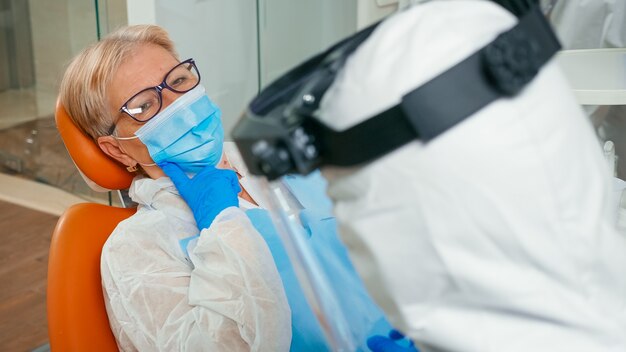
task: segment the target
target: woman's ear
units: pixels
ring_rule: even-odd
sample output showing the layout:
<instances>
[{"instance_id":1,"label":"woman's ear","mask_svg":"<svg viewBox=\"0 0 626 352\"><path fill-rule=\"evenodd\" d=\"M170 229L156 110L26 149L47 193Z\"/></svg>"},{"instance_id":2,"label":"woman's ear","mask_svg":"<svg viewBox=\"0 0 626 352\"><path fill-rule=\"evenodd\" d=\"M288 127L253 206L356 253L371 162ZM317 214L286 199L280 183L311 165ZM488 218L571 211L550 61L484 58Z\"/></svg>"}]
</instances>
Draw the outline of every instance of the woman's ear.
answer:
<instances>
[{"instance_id":1,"label":"woman's ear","mask_svg":"<svg viewBox=\"0 0 626 352\"><path fill-rule=\"evenodd\" d=\"M127 166L135 166L137 163L137 161L128 155L121 147L118 140L111 136L103 136L97 138L97 143L100 148L105 154L123 164Z\"/></svg>"}]
</instances>

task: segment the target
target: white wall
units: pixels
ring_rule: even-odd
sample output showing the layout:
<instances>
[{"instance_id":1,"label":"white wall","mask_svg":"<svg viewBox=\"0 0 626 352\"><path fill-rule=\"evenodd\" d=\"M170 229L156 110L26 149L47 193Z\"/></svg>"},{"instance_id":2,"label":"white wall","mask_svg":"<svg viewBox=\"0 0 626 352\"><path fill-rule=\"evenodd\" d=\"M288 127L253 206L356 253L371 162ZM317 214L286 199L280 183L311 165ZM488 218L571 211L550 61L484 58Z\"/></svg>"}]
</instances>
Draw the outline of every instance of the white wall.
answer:
<instances>
[{"instance_id":1,"label":"white wall","mask_svg":"<svg viewBox=\"0 0 626 352\"><path fill-rule=\"evenodd\" d=\"M256 94L258 87L256 13L255 2L248 0L222 0L218 1L198 0L141 0L136 3L128 0L128 18L130 24L143 23L155 23L165 28L175 43L181 60L192 57L196 60L202 79L202 83L206 88L209 95L222 109L224 128L229 131L251 98Z\"/></svg>"},{"instance_id":2,"label":"white wall","mask_svg":"<svg viewBox=\"0 0 626 352\"><path fill-rule=\"evenodd\" d=\"M362 29L375 22L395 12L398 7L398 0L358 0L357 15L357 29Z\"/></svg>"},{"instance_id":3,"label":"white wall","mask_svg":"<svg viewBox=\"0 0 626 352\"><path fill-rule=\"evenodd\" d=\"M127 3L127 12L128 24L132 25L135 24L156 24L156 0L128 0Z\"/></svg>"},{"instance_id":4,"label":"white wall","mask_svg":"<svg viewBox=\"0 0 626 352\"><path fill-rule=\"evenodd\" d=\"M212 99L222 108L224 125L227 135L259 88L269 83L290 68L342 38L354 33L360 26L373 22L395 11L396 4L382 6L376 3L380 0L178 0L127 0L129 24L149 23L161 25L169 32L177 47L181 59L192 57L197 61L203 83Z\"/></svg>"},{"instance_id":5,"label":"white wall","mask_svg":"<svg viewBox=\"0 0 626 352\"><path fill-rule=\"evenodd\" d=\"M259 20L261 51L260 65L261 69L261 86L266 86L290 68L356 31L357 0L262 0L259 6Z\"/></svg>"},{"instance_id":6,"label":"white wall","mask_svg":"<svg viewBox=\"0 0 626 352\"><path fill-rule=\"evenodd\" d=\"M58 92L58 85L67 64L71 58L87 45L97 39L94 3L77 0L40 1L34 0L29 0L30 18L36 87L35 91L36 105L36 112L33 117L50 115L53 113Z\"/></svg>"}]
</instances>

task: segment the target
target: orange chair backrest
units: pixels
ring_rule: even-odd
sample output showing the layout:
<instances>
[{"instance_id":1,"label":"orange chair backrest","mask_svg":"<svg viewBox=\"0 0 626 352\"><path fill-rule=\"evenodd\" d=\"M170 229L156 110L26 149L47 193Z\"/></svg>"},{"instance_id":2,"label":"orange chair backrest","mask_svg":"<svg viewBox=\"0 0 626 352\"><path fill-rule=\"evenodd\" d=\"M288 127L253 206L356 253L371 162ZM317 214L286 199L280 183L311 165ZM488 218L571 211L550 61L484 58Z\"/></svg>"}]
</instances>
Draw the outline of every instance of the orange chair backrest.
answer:
<instances>
[{"instance_id":1,"label":"orange chair backrest","mask_svg":"<svg viewBox=\"0 0 626 352\"><path fill-rule=\"evenodd\" d=\"M109 324L103 295L100 271L100 258L103 245L118 223L135 213L135 208L126 209L91 203L73 205L61 216L54 231L51 242L48 266L47 311L48 329L51 351L118 351L117 345ZM55 117L58 129L65 145L73 161L85 177L100 187L112 190L125 189L129 187L133 177L124 167L104 154L93 140L87 136L73 123L62 104L57 103Z\"/></svg>"},{"instance_id":2,"label":"orange chair backrest","mask_svg":"<svg viewBox=\"0 0 626 352\"><path fill-rule=\"evenodd\" d=\"M56 124L67 150L77 167L85 176L98 185L104 188L111 190L128 189L134 176L135 175L127 171L123 165L108 157L90 137L86 135L73 123L65 109L61 103L57 102L56 110L55 114Z\"/></svg>"},{"instance_id":3,"label":"orange chair backrest","mask_svg":"<svg viewBox=\"0 0 626 352\"><path fill-rule=\"evenodd\" d=\"M111 331L105 307L101 282L100 267L100 258L102 247L117 224L132 215L137 209L131 208L119 208L90 203L73 205L64 213L58 222L52 237L49 256L47 299L48 329L51 351L118 351L114 336Z\"/></svg>"}]
</instances>

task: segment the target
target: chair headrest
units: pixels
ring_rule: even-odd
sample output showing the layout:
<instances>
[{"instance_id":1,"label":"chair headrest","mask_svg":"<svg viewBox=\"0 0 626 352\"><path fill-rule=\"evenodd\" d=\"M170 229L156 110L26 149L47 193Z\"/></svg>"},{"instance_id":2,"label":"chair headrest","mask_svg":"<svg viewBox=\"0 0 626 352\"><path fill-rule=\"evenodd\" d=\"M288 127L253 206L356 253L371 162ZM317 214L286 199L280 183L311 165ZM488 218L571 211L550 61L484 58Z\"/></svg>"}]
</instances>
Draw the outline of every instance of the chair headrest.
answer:
<instances>
[{"instance_id":1,"label":"chair headrest","mask_svg":"<svg viewBox=\"0 0 626 352\"><path fill-rule=\"evenodd\" d=\"M61 102L57 100L55 115L55 119L57 127L65 146L69 153L74 163L89 186L96 191L120 190L129 188L134 175L126 170L126 168L121 164L107 156L91 138L83 133L72 121Z\"/></svg>"}]
</instances>

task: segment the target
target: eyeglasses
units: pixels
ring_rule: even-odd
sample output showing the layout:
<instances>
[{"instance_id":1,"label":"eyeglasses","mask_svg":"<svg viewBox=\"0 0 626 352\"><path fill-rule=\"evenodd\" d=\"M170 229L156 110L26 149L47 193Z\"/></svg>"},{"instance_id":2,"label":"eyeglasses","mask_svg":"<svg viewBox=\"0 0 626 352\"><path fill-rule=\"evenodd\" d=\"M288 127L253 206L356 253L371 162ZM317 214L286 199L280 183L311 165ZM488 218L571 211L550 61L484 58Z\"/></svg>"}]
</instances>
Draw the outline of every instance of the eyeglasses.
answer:
<instances>
[{"instance_id":1,"label":"eyeglasses","mask_svg":"<svg viewBox=\"0 0 626 352\"><path fill-rule=\"evenodd\" d=\"M133 96L118 110L126 114L138 122L147 122L159 113L162 107L162 93L163 89L168 89L173 92L178 93L185 93L196 87L200 81L200 75L194 60L190 58L180 63L171 69L165 76L162 82L156 86L144 89Z\"/></svg>"}]
</instances>

